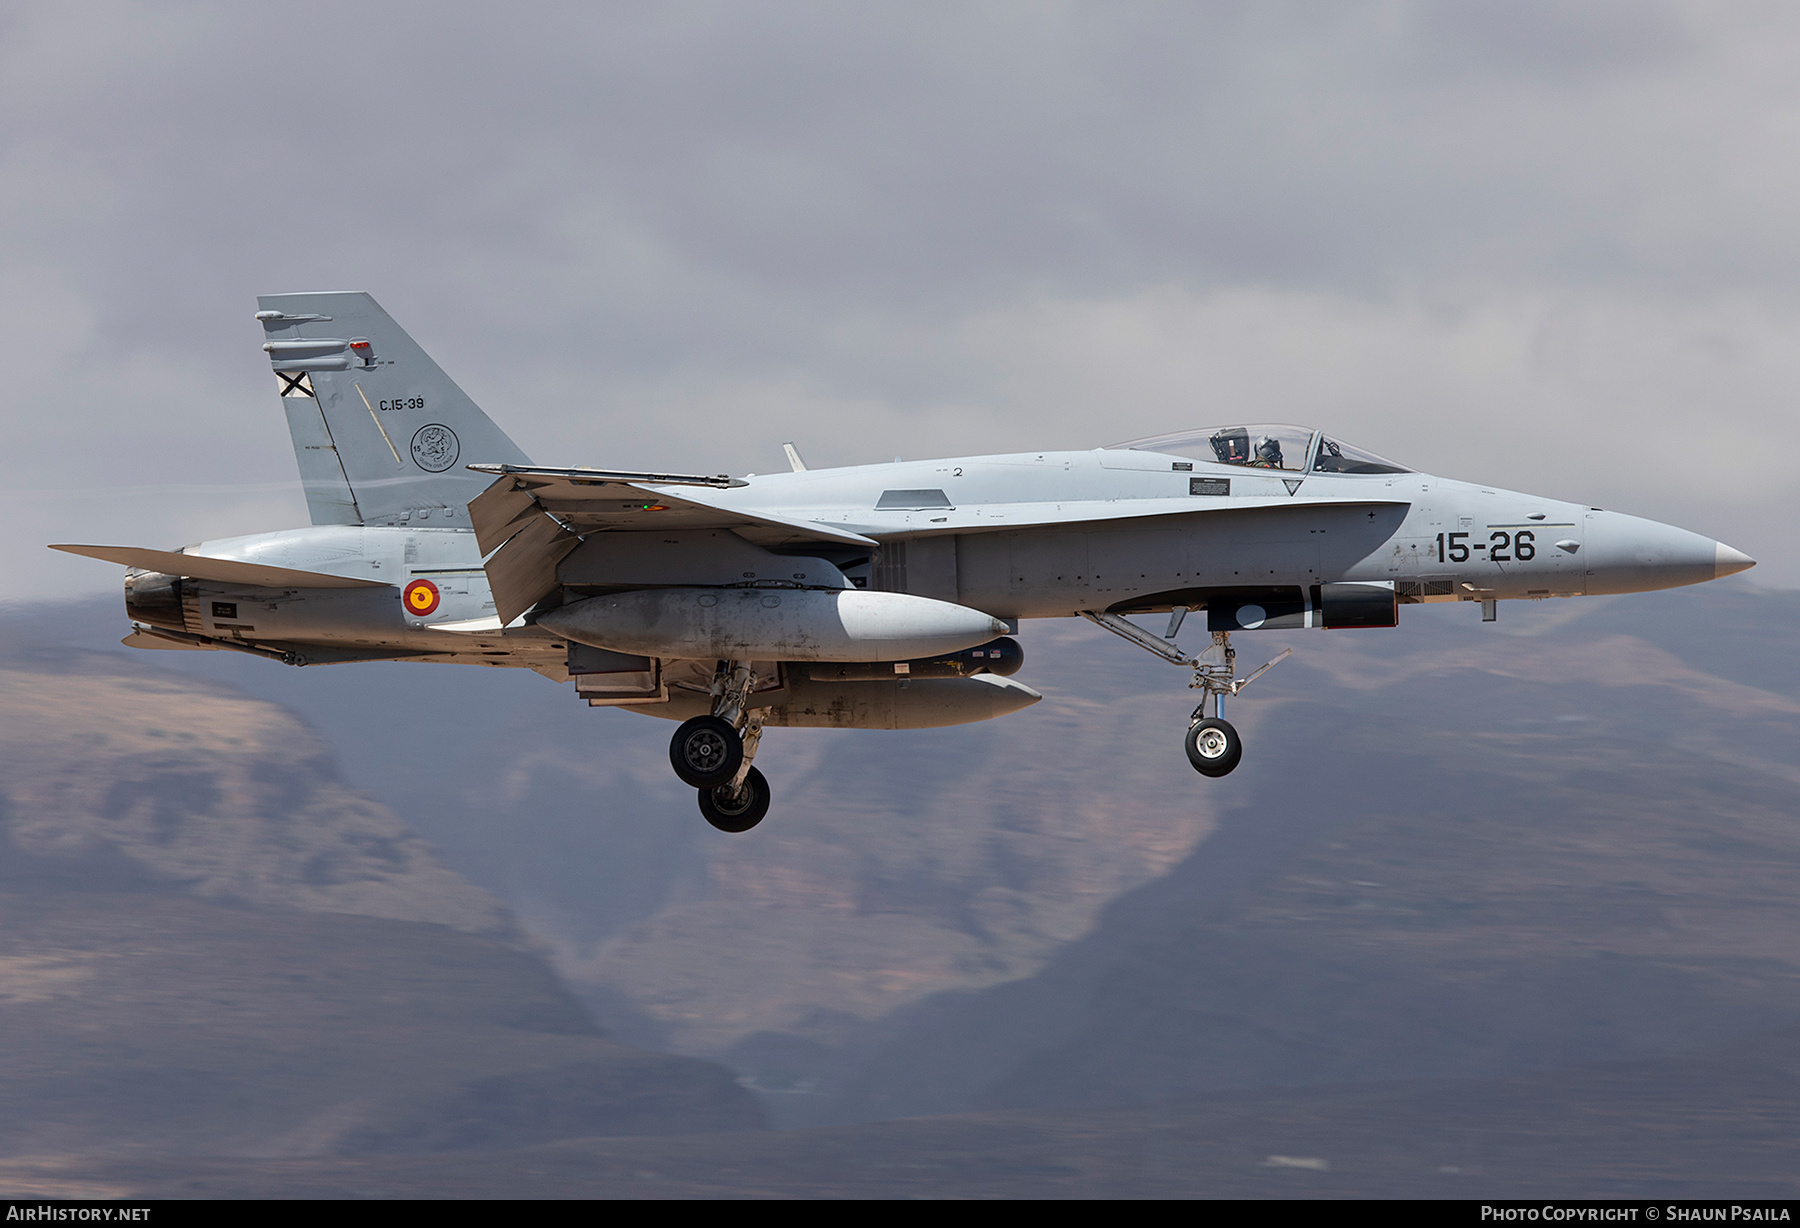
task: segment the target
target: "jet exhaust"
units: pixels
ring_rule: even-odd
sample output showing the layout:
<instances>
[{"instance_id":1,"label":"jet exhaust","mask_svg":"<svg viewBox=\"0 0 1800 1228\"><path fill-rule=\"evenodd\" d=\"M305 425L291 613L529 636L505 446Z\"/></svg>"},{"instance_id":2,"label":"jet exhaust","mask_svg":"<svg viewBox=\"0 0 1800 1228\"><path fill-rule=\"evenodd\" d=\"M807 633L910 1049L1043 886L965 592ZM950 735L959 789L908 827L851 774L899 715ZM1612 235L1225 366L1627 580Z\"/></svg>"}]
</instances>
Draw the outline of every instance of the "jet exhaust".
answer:
<instances>
[{"instance_id":1,"label":"jet exhaust","mask_svg":"<svg viewBox=\"0 0 1800 1228\"><path fill-rule=\"evenodd\" d=\"M183 582L181 577L155 572L131 572L127 577L124 586L125 606L128 617L135 622L179 630L185 627L183 604Z\"/></svg>"}]
</instances>

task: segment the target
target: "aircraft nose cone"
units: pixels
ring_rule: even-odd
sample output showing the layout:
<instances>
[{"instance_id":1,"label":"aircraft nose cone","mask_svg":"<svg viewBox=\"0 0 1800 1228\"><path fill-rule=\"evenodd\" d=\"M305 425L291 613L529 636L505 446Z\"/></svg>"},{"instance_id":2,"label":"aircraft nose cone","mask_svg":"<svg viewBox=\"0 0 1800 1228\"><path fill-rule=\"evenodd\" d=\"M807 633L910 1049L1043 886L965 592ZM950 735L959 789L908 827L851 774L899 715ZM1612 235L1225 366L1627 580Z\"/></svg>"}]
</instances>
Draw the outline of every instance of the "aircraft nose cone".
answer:
<instances>
[{"instance_id":1,"label":"aircraft nose cone","mask_svg":"<svg viewBox=\"0 0 1800 1228\"><path fill-rule=\"evenodd\" d=\"M1721 542L1716 544L1715 559L1715 579L1746 570L1756 565L1756 560L1745 554Z\"/></svg>"},{"instance_id":2,"label":"aircraft nose cone","mask_svg":"<svg viewBox=\"0 0 1800 1228\"><path fill-rule=\"evenodd\" d=\"M1748 557L1706 536L1665 524L1613 512L1593 512L1586 519L1584 551L1586 557L1587 591L1590 595L1650 591L1706 582L1750 565Z\"/></svg>"}]
</instances>

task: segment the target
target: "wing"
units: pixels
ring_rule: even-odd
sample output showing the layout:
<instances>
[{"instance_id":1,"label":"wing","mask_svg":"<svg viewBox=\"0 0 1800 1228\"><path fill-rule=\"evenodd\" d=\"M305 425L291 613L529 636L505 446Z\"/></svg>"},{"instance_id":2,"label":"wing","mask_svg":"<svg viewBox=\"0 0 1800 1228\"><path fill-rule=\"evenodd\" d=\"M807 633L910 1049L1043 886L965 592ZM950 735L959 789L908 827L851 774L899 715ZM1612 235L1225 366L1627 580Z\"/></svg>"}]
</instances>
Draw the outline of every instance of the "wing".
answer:
<instances>
[{"instance_id":1,"label":"wing","mask_svg":"<svg viewBox=\"0 0 1800 1228\"><path fill-rule=\"evenodd\" d=\"M133 547L56 544L48 548L140 569L221 582L269 588L332 588L389 587L383 582L175 552Z\"/></svg>"},{"instance_id":2,"label":"wing","mask_svg":"<svg viewBox=\"0 0 1800 1228\"><path fill-rule=\"evenodd\" d=\"M578 544L580 534L604 530L727 529L761 546L824 542L872 547L878 544L866 536L805 519L714 505L703 492L746 485L732 478L498 465L471 465L472 469L501 476L468 506L501 622L509 623L555 589L557 564Z\"/></svg>"},{"instance_id":3,"label":"wing","mask_svg":"<svg viewBox=\"0 0 1800 1228\"><path fill-rule=\"evenodd\" d=\"M763 547L810 543L850 544L875 549L879 538L790 511L747 510L716 504L714 491L747 484L724 476L694 476L502 465L470 465L500 477L468 506L500 620L509 623L555 589L557 567L587 533L609 530L726 529ZM1226 511L1286 511L1341 506L1405 506L1407 501L1381 498L1344 500L1228 496L976 505L938 510L924 524L911 514L895 513L890 524L863 517L858 527L881 538L987 532L1132 519L1193 516ZM838 519L845 511L821 508L816 513Z\"/></svg>"}]
</instances>

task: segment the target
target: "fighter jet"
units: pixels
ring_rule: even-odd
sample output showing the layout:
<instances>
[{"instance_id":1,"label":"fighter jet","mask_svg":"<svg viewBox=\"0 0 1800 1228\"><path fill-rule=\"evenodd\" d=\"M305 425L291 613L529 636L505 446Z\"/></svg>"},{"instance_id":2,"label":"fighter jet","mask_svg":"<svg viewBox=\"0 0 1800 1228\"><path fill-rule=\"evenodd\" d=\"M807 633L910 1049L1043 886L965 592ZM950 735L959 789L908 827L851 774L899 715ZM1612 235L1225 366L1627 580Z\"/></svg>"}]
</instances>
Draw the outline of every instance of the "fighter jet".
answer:
<instances>
[{"instance_id":1,"label":"fighter jet","mask_svg":"<svg viewBox=\"0 0 1800 1228\"><path fill-rule=\"evenodd\" d=\"M753 764L765 727L913 729L988 720L1036 703L1042 694L1012 678L1024 661L1017 631L1022 619L1082 617L1188 672L1199 699L1181 737L1191 766L1206 778L1231 773L1244 748L1223 707L1275 661L1240 676L1231 637L1242 630L1393 628L1405 604L1467 601L1493 622L1500 601L1636 592L1699 583L1754 566L1747 554L1692 532L1624 514L1420 473L1318 429L1237 423L1096 447L811 470L784 444L791 472L750 476L672 474L532 463L367 293L262 296L256 313L298 460L312 527L199 542L174 551L88 544L51 547L125 565L126 645L145 649L239 651L298 666L380 660L525 667L572 688L579 700L676 721L670 761L716 829L750 830L769 810L769 783ZM1192 654L1177 642L1189 613L1203 614L1208 643ZM1126 616L1167 615L1160 635Z\"/></svg>"}]
</instances>

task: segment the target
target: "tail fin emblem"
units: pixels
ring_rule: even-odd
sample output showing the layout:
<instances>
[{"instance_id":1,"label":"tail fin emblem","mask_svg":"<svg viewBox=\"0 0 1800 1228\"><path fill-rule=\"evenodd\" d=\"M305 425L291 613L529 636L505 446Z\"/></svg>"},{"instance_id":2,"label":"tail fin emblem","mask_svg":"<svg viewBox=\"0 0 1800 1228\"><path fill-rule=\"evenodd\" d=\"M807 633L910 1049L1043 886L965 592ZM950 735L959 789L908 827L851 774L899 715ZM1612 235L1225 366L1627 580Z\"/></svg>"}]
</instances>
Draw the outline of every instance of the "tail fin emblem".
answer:
<instances>
[{"instance_id":1,"label":"tail fin emblem","mask_svg":"<svg viewBox=\"0 0 1800 1228\"><path fill-rule=\"evenodd\" d=\"M280 396L284 398L296 397L317 398L308 373L304 371L290 372L276 371L277 377L281 384Z\"/></svg>"},{"instance_id":2,"label":"tail fin emblem","mask_svg":"<svg viewBox=\"0 0 1800 1228\"><path fill-rule=\"evenodd\" d=\"M416 464L425 471L435 473L442 472L454 465L460 454L460 445L456 435L450 428L441 424L430 424L423 427L414 435L411 445L411 453Z\"/></svg>"}]
</instances>

